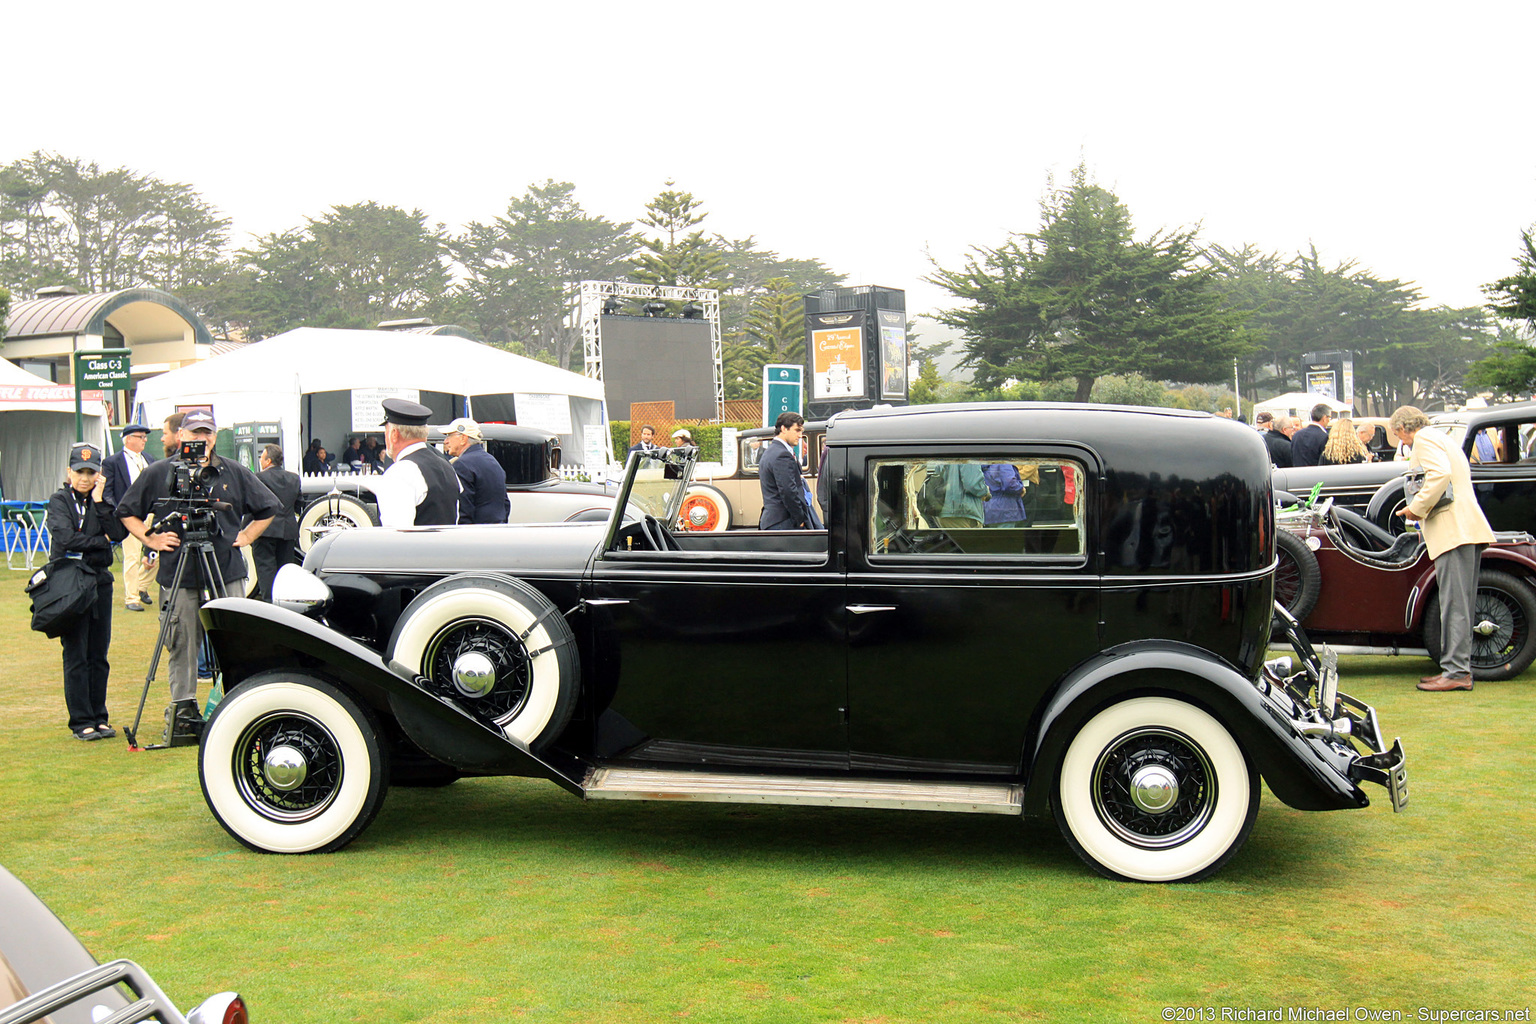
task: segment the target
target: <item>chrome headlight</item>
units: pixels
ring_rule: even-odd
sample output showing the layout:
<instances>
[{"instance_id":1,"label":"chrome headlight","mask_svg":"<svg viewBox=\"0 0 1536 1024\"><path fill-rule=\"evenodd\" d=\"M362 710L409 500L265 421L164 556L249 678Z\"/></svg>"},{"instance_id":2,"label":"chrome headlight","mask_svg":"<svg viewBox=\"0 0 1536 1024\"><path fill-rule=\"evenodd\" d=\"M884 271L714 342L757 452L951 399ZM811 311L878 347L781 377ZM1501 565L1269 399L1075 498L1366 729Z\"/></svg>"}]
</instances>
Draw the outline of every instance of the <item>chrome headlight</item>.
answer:
<instances>
[{"instance_id":1,"label":"chrome headlight","mask_svg":"<svg viewBox=\"0 0 1536 1024\"><path fill-rule=\"evenodd\" d=\"M295 564L288 564L281 567L276 574L272 586L272 600L275 605L306 615L319 613L328 607L332 599L332 590L317 577Z\"/></svg>"}]
</instances>

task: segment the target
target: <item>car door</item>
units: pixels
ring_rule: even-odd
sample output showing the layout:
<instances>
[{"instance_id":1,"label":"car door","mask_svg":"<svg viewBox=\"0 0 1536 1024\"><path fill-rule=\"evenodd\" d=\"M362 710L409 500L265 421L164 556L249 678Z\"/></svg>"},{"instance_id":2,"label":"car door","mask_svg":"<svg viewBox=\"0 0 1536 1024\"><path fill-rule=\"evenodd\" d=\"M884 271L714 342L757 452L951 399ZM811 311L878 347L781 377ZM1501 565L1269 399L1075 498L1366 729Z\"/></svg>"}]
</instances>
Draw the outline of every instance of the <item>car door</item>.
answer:
<instances>
[{"instance_id":1,"label":"car door","mask_svg":"<svg viewBox=\"0 0 1536 1024\"><path fill-rule=\"evenodd\" d=\"M622 723L627 759L697 765L709 764L835 770L847 767L846 672L843 637L843 574L830 557L827 531L678 533L682 551L608 549L594 560L586 604L593 617L594 647L605 663L595 668L611 690L605 709Z\"/></svg>"},{"instance_id":2,"label":"car door","mask_svg":"<svg viewBox=\"0 0 1536 1024\"><path fill-rule=\"evenodd\" d=\"M1099 578L1092 545L1095 462L1088 452L1072 446L1011 444L914 449L871 449L849 453L845 500L848 531L848 643L850 764L854 771L926 771L1010 775L1017 772L1030 717L1045 692L1070 668L1098 651ZM1024 482L1023 519L994 518L1019 515L984 500L979 523L973 500L936 505L929 479L936 471L950 483L974 476L973 468L1012 466Z\"/></svg>"}]
</instances>

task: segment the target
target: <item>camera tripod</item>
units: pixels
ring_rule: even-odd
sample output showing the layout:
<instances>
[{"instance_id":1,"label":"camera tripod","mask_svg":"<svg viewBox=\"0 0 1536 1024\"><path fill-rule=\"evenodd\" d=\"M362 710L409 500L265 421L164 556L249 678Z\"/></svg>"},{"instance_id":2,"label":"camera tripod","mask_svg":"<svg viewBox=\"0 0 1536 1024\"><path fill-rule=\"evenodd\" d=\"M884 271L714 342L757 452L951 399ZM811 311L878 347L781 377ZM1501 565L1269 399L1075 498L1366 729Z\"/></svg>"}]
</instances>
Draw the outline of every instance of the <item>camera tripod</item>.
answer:
<instances>
[{"instance_id":1,"label":"camera tripod","mask_svg":"<svg viewBox=\"0 0 1536 1024\"><path fill-rule=\"evenodd\" d=\"M123 731L130 750L154 750L185 745L196 745L199 737L185 738L176 736L175 699L167 706L165 731L162 743L139 746L137 736L148 694L156 675L162 652L166 650L172 622L171 617L173 602L188 599L181 587L189 562L196 559L204 586L198 593L201 602L226 596L224 580L218 566L211 535L208 531L188 528L180 546L181 556L175 569L170 587L162 590L160 625L133 727ZM195 628L185 642L195 644Z\"/></svg>"}]
</instances>

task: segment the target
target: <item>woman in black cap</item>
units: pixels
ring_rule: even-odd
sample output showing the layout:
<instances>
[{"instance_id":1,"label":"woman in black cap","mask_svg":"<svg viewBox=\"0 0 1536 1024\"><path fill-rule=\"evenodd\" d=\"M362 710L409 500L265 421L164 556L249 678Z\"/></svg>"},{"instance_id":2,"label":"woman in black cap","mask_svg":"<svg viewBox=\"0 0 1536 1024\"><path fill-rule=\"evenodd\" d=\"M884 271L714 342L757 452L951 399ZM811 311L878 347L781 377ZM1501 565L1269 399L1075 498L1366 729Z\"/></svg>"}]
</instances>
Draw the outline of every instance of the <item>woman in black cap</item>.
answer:
<instances>
[{"instance_id":1,"label":"woman in black cap","mask_svg":"<svg viewBox=\"0 0 1536 1024\"><path fill-rule=\"evenodd\" d=\"M62 634L65 701L69 715L69 727L77 740L99 740L117 734L108 723L106 696L114 579L110 571L113 560L112 541L122 541L127 532L111 505L104 502L100 448L90 443L76 443L71 449L67 483L48 500L46 523L51 536L50 561L77 558L97 571L97 596L93 610Z\"/></svg>"}]
</instances>

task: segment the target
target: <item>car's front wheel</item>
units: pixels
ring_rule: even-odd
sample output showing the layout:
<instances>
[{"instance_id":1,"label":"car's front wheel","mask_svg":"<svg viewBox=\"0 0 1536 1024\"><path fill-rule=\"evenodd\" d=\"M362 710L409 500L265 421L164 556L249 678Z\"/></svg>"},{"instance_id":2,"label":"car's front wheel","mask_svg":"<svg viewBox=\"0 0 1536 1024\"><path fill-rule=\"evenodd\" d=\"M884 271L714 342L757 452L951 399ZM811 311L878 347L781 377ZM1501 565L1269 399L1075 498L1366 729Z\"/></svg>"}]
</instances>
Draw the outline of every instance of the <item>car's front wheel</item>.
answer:
<instances>
[{"instance_id":1,"label":"car's front wheel","mask_svg":"<svg viewBox=\"0 0 1536 1024\"><path fill-rule=\"evenodd\" d=\"M204 731L199 757L199 772L205 800L222 827L243 844L258 851L278 853L325 852L341 848L362 832L377 814L388 790L388 766L372 717L361 705L331 683L299 673L270 673L244 682L221 701Z\"/></svg>"},{"instance_id":2,"label":"car's front wheel","mask_svg":"<svg viewBox=\"0 0 1536 1024\"><path fill-rule=\"evenodd\" d=\"M1074 736L1061 763L1053 805L1057 821L1069 844L1088 864L1109 877L1148 882L1190 881L1215 873L1246 841L1258 812L1258 775L1226 728L1209 713L1185 701L1168 697L1139 697L1114 704L1095 714Z\"/></svg>"},{"instance_id":3,"label":"car's front wheel","mask_svg":"<svg viewBox=\"0 0 1536 1024\"><path fill-rule=\"evenodd\" d=\"M1519 677L1536 659L1536 594L1527 582L1506 572L1486 568L1480 572L1472 625L1471 666L1474 680L1502 681ZM1439 664L1442 651L1440 597L1438 591L1428 601L1423 618L1425 645L1431 659Z\"/></svg>"}]
</instances>

